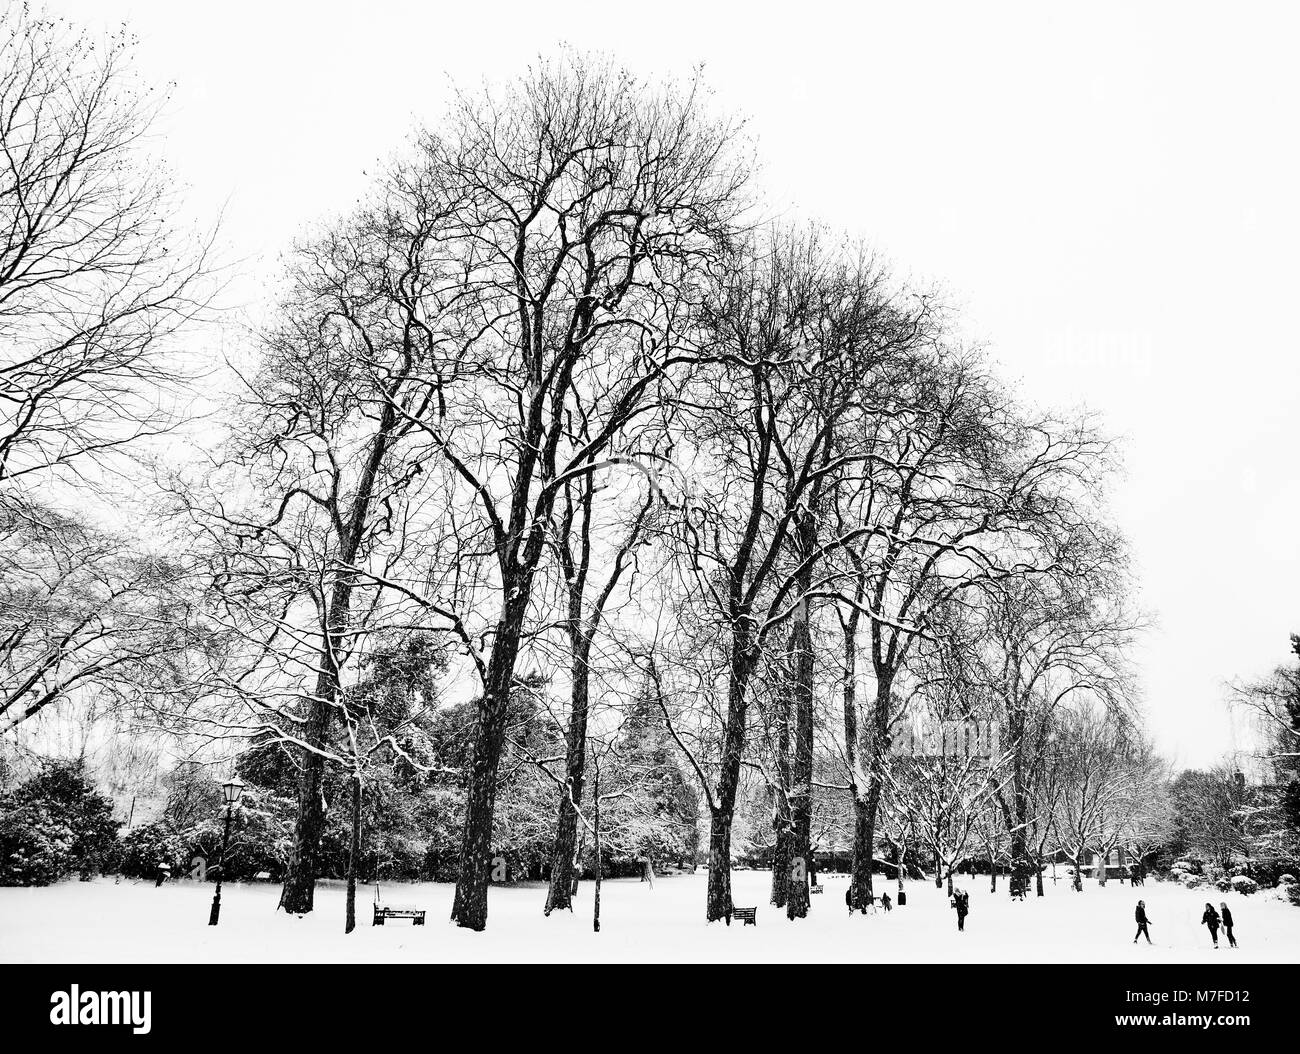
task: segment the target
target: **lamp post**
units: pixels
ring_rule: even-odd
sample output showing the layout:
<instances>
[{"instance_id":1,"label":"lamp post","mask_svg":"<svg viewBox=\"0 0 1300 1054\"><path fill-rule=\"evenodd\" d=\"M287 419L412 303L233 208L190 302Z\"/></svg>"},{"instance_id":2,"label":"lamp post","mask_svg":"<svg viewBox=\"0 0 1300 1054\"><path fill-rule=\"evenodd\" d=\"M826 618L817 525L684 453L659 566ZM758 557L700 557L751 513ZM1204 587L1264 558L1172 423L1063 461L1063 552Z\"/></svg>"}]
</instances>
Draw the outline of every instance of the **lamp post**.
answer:
<instances>
[{"instance_id":1,"label":"lamp post","mask_svg":"<svg viewBox=\"0 0 1300 1054\"><path fill-rule=\"evenodd\" d=\"M217 870L216 887L210 913L209 924L214 926L218 924L220 914L221 890L231 819L234 807L238 802L244 790L244 783L236 776L221 785L222 794L226 807L226 812L221 849Z\"/></svg>"}]
</instances>

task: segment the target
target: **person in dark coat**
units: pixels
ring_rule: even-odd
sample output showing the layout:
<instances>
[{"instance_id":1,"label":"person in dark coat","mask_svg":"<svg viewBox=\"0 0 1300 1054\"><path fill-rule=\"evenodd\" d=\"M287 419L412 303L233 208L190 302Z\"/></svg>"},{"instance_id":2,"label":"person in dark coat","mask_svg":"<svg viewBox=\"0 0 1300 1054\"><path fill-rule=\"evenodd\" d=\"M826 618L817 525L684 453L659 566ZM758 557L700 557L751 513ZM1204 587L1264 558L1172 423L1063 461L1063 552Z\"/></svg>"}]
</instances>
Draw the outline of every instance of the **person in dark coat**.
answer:
<instances>
[{"instance_id":1,"label":"person in dark coat","mask_svg":"<svg viewBox=\"0 0 1300 1054\"><path fill-rule=\"evenodd\" d=\"M1148 944L1152 944L1148 929L1149 920L1146 914L1145 909L1144 901L1139 900L1135 912L1135 917L1138 927L1133 943L1137 943L1139 937L1143 936L1147 939Z\"/></svg>"},{"instance_id":2,"label":"person in dark coat","mask_svg":"<svg viewBox=\"0 0 1300 1054\"><path fill-rule=\"evenodd\" d=\"M892 908L892 901L887 891L881 895L881 906L885 912L889 912Z\"/></svg>"},{"instance_id":3,"label":"person in dark coat","mask_svg":"<svg viewBox=\"0 0 1300 1054\"><path fill-rule=\"evenodd\" d=\"M1220 917L1214 908L1212 904L1207 902L1205 907L1201 922L1209 928L1213 943L1213 945L1217 950L1218 944L1218 930L1221 922Z\"/></svg>"},{"instance_id":4,"label":"person in dark coat","mask_svg":"<svg viewBox=\"0 0 1300 1054\"><path fill-rule=\"evenodd\" d=\"M1233 917L1226 903L1221 903L1220 907L1221 919L1224 931L1231 947L1236 949L1237 943L1233 934Z\"/></svg>"},{"instance_id":5,"label":"person in dark coat","mask_svg":"<svg viewBox=\"0 0 1300 1054\"><path fill-rule=\"evenodd\" d=\"M958 927L959 931L964 931L964 922L966 917L969 913L969 898L967 892L960 890L956 890L953 895L952 902L957 913Z\"/></svg>"}]
</instances>

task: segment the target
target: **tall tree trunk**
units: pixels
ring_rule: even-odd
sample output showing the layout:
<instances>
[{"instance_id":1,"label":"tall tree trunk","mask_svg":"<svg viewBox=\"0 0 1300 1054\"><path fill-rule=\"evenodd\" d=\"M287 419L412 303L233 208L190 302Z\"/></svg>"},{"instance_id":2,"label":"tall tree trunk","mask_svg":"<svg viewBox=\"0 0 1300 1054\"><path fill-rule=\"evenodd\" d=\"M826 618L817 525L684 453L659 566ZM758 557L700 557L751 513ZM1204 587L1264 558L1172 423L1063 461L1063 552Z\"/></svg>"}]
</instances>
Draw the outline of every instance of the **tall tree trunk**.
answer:
<instances>
[{"instance_id":1,"label":"tall tree trunk","mask_svg":"<svg viewBox=\"0 0 1300 1054\"><path fill-rule=\"evenodd\" d=\"M479 701L473 748L466 786L466 809L462 832L460 864L451 917L459 926L479 931L485 928L487 917L487 895L492 869L492 836L498 771L503 748L515 665L529 595L530 577L526 576L507 584L505 613L498 627L489 661L484 694Z\"/></svg>"},{"instance_id":2,"label":"tall tree trunk","mask_svg":"<svg viewBox=\"0 0 1300 1054\"><path fill-rule=\"evenodd\" d=\"M1009 709L1008 738L1012 746L1010 782L1011 786L1011 807L1009 819L1011 874L1020 878L1027 883L1030 864L1029 860L1027 824L1028 818L1028 799L1026 783L1025 749L1026 708L1018 701L1019 689L1018 684L1009 689L1012 697Z\"/></svg>"},{"instance_id":3,"label":"tall tree trunk","mask_svg":"<svg viewBox=\"0 0 1300 1054\"><path fill-rule=\"evenodd\" d=\"M279 907L292 914L304 914L313 910L315 881L318 870L319 846L325 823L324 780L325 758L314 750L304 748L298 780L297 812L289 858L283 881ZM330 715L330 707L319 695L312 703L302 737L305 743L318 749L323 746Z\"/></svg>"},{"instance_id":4,"label":"tall tree trunk","mask_svg":"<svg viewBox=\"0 0 1300 1054\"><path fill-rule=\"evenodd\" d=\"M882 790L880 774L888 744L889 711L892 682L878 671L876 693L872 715L872 736L868 745L867 791L862 802L855 800L855 827L852 882L857 903L865 905L873 895L873 879L875 830Z\"/></svg>"},{"instance_id":5,"label":"tall tree trunk","mask_svg":"<svg viewBox=\"0 0 1300 1054\"><path fill-rule=\"evenodd\" d=\"M733 907L730 876L730 843L732 815L720 809L711 810L709 861L709 871L707 887L706 920L710 922L729 917Z\"/></svg>"},{"instance_id":6,"label":"tall tree trunk","mask_svg":"<svg viewBox=\"0 0 1300 1054\"><path fill-rule=\"evenodd\" d=\"M750 654L750 634L739 624L734 631L729 678L727 720L724 734L716 798L711 810L709 861L706 907L706 920L710 922L730 917L733 907L731 891L730 860L731 827L733 821L745 740L747 709L747 687L754 660Z\"/></svg>"},{"instance_id":7,"label":"tall tree trunk","mask_svg":"<svg viewBox=\"0 0 1300 1054\"><path fill-rule=\"evenodd\" d=\"M352 782L351 819L351 835L347 877L346 914L345 933L351 933L356 927L356 900L357 872L360 856L361 802L362 792L360 774L354 774Z\"/></svg>"},{"instance_id":8,"label":"tall tree trunk","mask_svg":"<svg viewBox=\"0 0 1300 1054\"><path fill-rule=\"evenodd\" d=\"M298 808L294 837L279 904L287 913L302 914L313 910L315 881L318 870L320 840L324 830L326 806L323 795L325 759L319 751L327 741L332 712L340 689L340 653L351 649L346 637L355 575L348 569L338 573L331 589L316 685L302 737L308 748L304 750L298 784ZM350 568L360 550L380 468L392 444L397 412L393 397L406 379L405 373L392 379L377 430L373 438L339 538L338 567Z\"/></svg>"},{"instance_id":9,"label":"tall tree trunk","mask_svg":"<svg viewBox=\"0 0 1300 1054\"><path fill-rule=\"evenodd\" d=\"M595 871L593 905L593 930L598 933L600 929L600 919L602 872L603 868L600 829L600 805L599 770L594 774L593 797L593 823L595 862Z\"/></svg>"},{"instance_id":10,"label":"tall tree trunk","mask_svg":"<svg viewBox=\"0 0 1300 1054\"><path fill-rule=\"evenodd\" d=\"M301 736L308 747L302 750L302 761L298 781L298 807L290 856L283 882L279 907L292 914L304 914L313 910L315 881L319 870L319 848L325 825L326 807L324 796L325 757L320 751L325 746L339 688L338 652L349 618L352 583L351 576L340 576L332 588L325 643L319 656L320 667L306 725Z\"/></svg>"},{"instance_id":11,"label":"tall tree trunk","mask_svg":"<svg viewBox=\"0 0 1300 1054\"><path fill-rule=\"evenodd\" d=\"M771 905L783 909L788 901L791 882L791 831L790 792L791 782L789 753L790 749L790 698L786 683L779 692L777 701L776 786L772 789L773 805L774 848L771 869Z\"/></svg>"},{"instance_id":12,"label":"tall tree trunk","mask_svg":"<svg viewBox=\"0 0 1300 1054\"><path fill-rule=\"evenodd\" d=\"M853 796L854 830L850 874L851 897L853 906L864 909L872 892L871 872L872 866L871 854L868 848L874 836L874 825L871 819L869 792L867 796Z\"/></svg>"},{"instance_id":13,"label":"tall tree trunk","mask_svg":"<svg viewBox=\"0 0 1300 1054\"><path fill-rule=\"evenodd\" d=\"M544 911L547 916L556 909L571 910L577 859L577 832L584 785L585 753L589 708L589 656L590 638L582 635L579 629L579 636L573 647L571 703L566 745L565 782L559 793L557 826L552 848L550 881Z\"/></svg>"},{"instance_id":14,"label":"tall tree trunk","mask_svg":"<svg viewBox=\"0 0 1300 1054\"><path fill-rule=\"evenodd\" d=\"M846 756L854 815L854 829L850 867L850 908L864 908L871 893L871 843L874 837L874 822L869 800L871 782L869 773L863 769L861 761L864 750L860 737L856 677L857 655L857 632L861 611L853 606L848 616L841 618L843 678L842 685ZM863 590L860 576L858 591L859 601Z\"/></svg>"},{"instance_id":15,"label":"tall tree trunk","mask_svg":"<svg viewBox=\"0 0 1300 1054\"><path fill-rule=\"evenodd\" d=\"M784 908L788 900L791 883L792 854L791 849L791 835L788 817L788 807L779 799L785 796L777 791L778 800L774 804L774 844L771 868L771 887L770 902L775 907Z\"/></svg>"},{"instance_id":16,"label":"tall tree trunk","mask_svg":"<svg viewBox=\"0 0 1300 1054\"><path fill-rule=\"evenodd\" d=\"M788 892L787 917L791 919L807 917L810 905L809 874L813 871L811 835L813 763L813 655L806 601L791 634L790 663L794 677L794 691L795 723L793 741L793 762L791 768L792 799L790 804L791 822L791 863L797 866L799 881L791 881Z\"/></svg>"}]
</instances>

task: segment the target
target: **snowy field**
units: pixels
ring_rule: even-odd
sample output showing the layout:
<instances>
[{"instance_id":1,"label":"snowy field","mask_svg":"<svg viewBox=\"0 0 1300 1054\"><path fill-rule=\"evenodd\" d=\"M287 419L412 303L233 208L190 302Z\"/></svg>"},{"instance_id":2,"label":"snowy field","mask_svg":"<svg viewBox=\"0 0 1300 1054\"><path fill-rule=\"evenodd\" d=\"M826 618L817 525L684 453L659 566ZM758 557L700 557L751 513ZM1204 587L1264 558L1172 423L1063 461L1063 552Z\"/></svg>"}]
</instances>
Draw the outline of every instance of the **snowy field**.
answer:
<instances>
[{"instance_id":1,"label":"snowy field","mask_svg":"<svg viewBox=\"0 0 1300 1054\"><path fill-rule=\"evenodd\" d=\"M1012 904L1002 887L992 896L986 878L962 881L972 898L966 933L959 933L945 895L928 883L909 883L909 906L886 914L846 917L844 876L824 875L825 894L814 898L811 917L793 924L767 905L768 874L742 871L734 875L737 905L758 905L758 927L704 925L705 874L659 878L652 888L635 880L607 881L602 889L602 932L591 932L591 883L583 883L576 913L542 918L543 886L492 888L487 932L471 933L448 923L453 888L448 884L384 885L386 902L424 907L429 921L422 929L402 920L371 926L372 887L358 888L358 930L343 934L344 891L333 881L318 886L315 913L299 919L276 912L276 885L229 885L224 888L221 923L216 929L206 925L213 887L184 881L164 886L106 879L41 888L0 888L0 962L250 962L620 961L635 962L764 961L799 962L1300 962L1300 911L1265 892L1249 898L1152 882L1138 891L1116 882L1072 894L1063 880L1042 899ZM1214 950L1199 920L1206 899L1227 902L1235 917L1240 948ZM1139 896L1146 901L1155 946L1133 945L1133 908Z\"/></svg>"}]
</instances>

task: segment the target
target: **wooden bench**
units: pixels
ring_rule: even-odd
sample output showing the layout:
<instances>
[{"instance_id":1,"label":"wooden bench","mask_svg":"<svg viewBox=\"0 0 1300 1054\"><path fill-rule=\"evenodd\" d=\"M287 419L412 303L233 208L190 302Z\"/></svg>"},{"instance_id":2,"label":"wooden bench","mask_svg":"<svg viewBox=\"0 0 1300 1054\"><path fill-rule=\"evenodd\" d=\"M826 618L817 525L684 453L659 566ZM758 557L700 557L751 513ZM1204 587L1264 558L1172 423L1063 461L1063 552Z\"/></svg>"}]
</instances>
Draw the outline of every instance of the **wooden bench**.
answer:
<instances>
[{"instance_id":1,"label":"wooden bench","mask_svg":"<svg viewBox=\"0 0 1300 1054\"><path fill-rule=\"evenodd\" d=\"M374 907L373 925L384 925L386 919L393 919L410 918L415 926L424 926L426 910L409 907L386 906L377 904Z\"/></svg>"},{"instance_id":2,"label":"wooden bench","mask_svg":"<svg viewBox=\"0 0 1300 1054\"><path fill-rule=\"evenodd\" d=\"M381 902L381 892L378 882L375 886L374 914L372 925L379 926L384 925L387 919L397 919L408 918L412 920L413 926L424 926L426 910L408 906L386 905Z\"/></svg>"},{"instance_id":3,"label":"wooden bench","mask_svg":"<svg viewBox=\"0 0 1300 1054\"><path fill-rule=\"evenodd\" d=\"M756 925L756 907L733 907L731 915L726 918L729 926L733 917L745 925Z\"/></svg>"}]
</instances>

